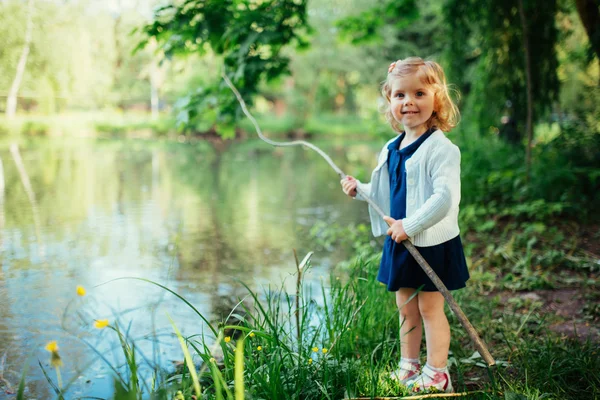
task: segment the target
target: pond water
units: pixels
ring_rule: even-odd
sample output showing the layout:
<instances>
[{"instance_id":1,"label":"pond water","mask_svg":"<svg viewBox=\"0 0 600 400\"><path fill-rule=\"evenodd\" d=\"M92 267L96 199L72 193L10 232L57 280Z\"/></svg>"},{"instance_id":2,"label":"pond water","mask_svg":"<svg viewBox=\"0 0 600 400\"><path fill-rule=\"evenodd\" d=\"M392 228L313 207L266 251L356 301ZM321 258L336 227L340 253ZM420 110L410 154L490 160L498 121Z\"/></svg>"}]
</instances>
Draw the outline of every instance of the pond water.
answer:
<instances>
[{"instance_id":1,"label":"pond water","mask_svg":"<svg viewBox=\"0 0 600 400\"><path fill-rule=\"evenodd\" d=\"M44 344L56 339L64 365L61 370L64 383L73 381L68 398L86 396L109 397L112 390L112 373L105 363L98 360L98 352L112 362L117 362L114 331L93 329L94 318L115 321L135 339L145 357L166 366L182 357L169 317L186 336L204 331L201 319L179 299L157 286L141 280L118 278L143 278L162 284L183 296L211 321L220 321L246 292L240 280L259 293L271 285L295 292L293 248L301 259L307 252L316 250L306 282L316 284L327 281L331 267L352 255L350 249L338 245L323 250L309 232L316 223L347 225L368 220L365 203L349 200L340 190L338 177L316 153L302 148L273 148L257 140L215 146L205 142L185 143L143 140L39 139L18 143L25 175L19 172L18 162L6 143L0 147L5 189L0 204L0 369L5 382L0 381L0 398L15 398L6 394L7 382L16 390L24 365L28 365L27 398L48 399L54 397L38 363L55 379ZM374 164L377 145L354 143L321 144L339 166L350 173L367 171ZM86 288L87 295L79 298L74 292L78 284ZM29 179L32 195L25 188Z\"/></svg>"}]
</instances>

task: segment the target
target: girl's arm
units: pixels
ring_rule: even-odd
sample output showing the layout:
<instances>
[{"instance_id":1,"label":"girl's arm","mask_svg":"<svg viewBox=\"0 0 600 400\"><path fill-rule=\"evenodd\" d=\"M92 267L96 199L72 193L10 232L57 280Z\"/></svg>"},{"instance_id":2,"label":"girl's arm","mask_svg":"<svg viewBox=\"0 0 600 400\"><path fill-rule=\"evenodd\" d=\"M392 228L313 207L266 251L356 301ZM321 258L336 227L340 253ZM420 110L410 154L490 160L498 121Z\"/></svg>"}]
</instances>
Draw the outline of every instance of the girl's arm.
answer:
<instances>
[{"instance_id":1,"label":"girl's arm","mask_svg":"<svg viewBox=\"0 0 600 400\"><path fill-rule=\"evenodd\" d=\"M441 221L452 207L458 207L460 199L460 151L457 146L453 145L447 146L440 146L432 158L431 175L433 190L433 194L411 215L402 220L404 229L409 238L411 238Z\"/></svg>"}]
</instances>

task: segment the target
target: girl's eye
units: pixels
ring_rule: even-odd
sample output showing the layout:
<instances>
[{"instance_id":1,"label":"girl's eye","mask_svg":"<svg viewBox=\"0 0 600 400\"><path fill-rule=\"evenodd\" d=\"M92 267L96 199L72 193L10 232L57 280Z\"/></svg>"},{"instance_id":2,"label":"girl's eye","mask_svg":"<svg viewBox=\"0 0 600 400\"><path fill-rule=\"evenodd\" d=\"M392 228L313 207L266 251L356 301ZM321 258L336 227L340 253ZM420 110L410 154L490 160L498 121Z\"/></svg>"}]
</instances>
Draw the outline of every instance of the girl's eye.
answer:
<instances>
[{"instance_id":1,"label":"girl's eye","mask_svg":"<svg viewBox=\"0 0 600 400\"><path fill-rule=\"evenodd\" d=\"M422 91L418 91L417 93L417 97L418 96L420 97L425 95L426 94Z\"/></svg>"},{"instance_id":2,"label":"girl's eye","mask_svg":"<svg viewBox=\"0 0 600 400\"><path fill-rule=\"evenodd\" d=\"M397 92L396 97L401 98L405 97L404 96L404 94L402 93L398 93Z\"/></svg>"}]
</instances>

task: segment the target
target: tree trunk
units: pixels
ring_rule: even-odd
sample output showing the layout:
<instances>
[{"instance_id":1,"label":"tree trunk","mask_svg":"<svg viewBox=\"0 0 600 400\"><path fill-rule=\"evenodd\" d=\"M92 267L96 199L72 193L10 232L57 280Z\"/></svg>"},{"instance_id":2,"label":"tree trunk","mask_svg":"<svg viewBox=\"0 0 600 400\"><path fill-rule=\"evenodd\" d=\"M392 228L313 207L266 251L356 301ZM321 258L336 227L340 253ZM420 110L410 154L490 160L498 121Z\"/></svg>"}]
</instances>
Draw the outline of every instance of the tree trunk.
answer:
<instances>
[{"instance_id":1,"label":"tree trunk","mask_svg":"<svg viewBox=\"0 0 600 400\"><path fill-rule=\"evenodd\" d=\"M575 2L579 16L584 26L592 47L595 53L599 63L600 63L600 2L597 0L575 0Z\"/></svg>"},{"instance_id":2,"label":"tree trunk","mask_svg":"<svg viewBox=\"0 0 600 400\"><path fill-rule=\"evenodd\" d=\"M18 62L15 76L8 95L6 109L6 115L8 119L13 119L16 113L18 93L25 70L28 56L30 51L30 44L32 40L32 35L33 23L32 19L33 11L33 4L34 0L28 0L27 21L26 27L25 42L21 55Z\"/></svg>"},{"instance_id":3,"label":"tree trunk","mask_svg":"<svg viewBox=\"0 0 600 400\"><path fill-rule=\"evenodd\" d=\"M526 17L523 4L523 0L518 0L518 5L523 34L523 44L525 56L526 81L527 95L527 108L526 131L527 138L526 161L526 169L527 181L529 182L531 171L531 154L533 139L533 131L532 127L533 111L532 85L531 66L529 40Z\"/></svg>"}]
</instances>

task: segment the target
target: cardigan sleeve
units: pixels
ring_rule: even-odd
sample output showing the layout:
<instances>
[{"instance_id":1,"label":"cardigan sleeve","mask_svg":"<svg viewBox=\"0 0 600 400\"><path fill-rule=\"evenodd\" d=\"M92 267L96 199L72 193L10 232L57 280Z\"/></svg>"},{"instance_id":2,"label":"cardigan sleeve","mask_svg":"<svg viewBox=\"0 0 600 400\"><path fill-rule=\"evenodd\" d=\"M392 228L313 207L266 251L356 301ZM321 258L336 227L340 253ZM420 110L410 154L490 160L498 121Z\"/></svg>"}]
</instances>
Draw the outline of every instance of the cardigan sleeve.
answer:
<instances>
[{"instance_id":1,"label":"cardigan sleeve","mask_svg":"<svg viewBox=\"0 0 600 400\"><path fill-rule=\"evenodd\" d=\"M440 146L431 158L431 167L430 172L433 189L433 193L412 215L408 216L402 220L404 229L408 237L411 238L434 225L442 220L453 206L457 207L460 200L460 150L453 143L448 146Z\"/></svg>"},{"instance_id":2,"label":"cardigan sleeve","mask_svg":"<svg viewBox=\"0 0 600 400\"><path fill-rule=\"evenodd\" d=\"M357 181L357 188L364 192L365 193L369 196L370 196L371 188L371 183L363 183L359 181ZM357 195L353 198L355 199L365 201L367 200L357 192Z\"/></svg>"}]
</instances>

